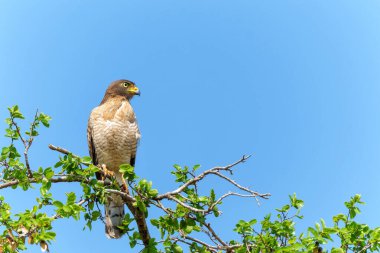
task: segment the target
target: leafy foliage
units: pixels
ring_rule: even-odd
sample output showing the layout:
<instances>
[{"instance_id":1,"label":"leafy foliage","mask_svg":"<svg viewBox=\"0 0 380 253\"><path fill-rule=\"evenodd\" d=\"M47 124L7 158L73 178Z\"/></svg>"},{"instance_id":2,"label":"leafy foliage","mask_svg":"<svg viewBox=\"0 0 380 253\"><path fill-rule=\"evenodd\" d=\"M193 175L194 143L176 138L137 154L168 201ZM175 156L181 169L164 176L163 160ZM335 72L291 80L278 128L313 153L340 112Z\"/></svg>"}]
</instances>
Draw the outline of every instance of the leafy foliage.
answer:
<instances>
[{"instance_id":1,"label":"leafy foliage","mask_svg":"<svg viewBox=\"0 0 380 253\"><path fill-rule=\"evenodd\" d=\"M270 194L260 194L240 185L225 174L232 173L232 168L249 158L245 156L236 163L223 167L216 167L197 174L200 166L196 165L191 168L174 165L173 176L179 187L173 191L161 194L158 190L153 188L152 182L139 178L131 165L121 165L120 170L132 191L128 195L111 177L106 180L97 180L96 173L102 174L102 170L91 162L90 157L79 157L64 149L51 146L51 148L64 154L53 167L31 169L29 163L28 151L39 132L40 126L49 127L50 117L37 111L28 131L22 132L17 122L25 118L16 105L8 109L10 116L6 120L5 136L9 139L9 145L1 149L0 160L1 179L0 189L10 188L14 189L19 188L27 192L33 188L38 187L40 195L33 206L23 212L14 213L4 197L0 195L0 252L19 252L27 249L28 244L39 244L43 251L48 251L48 244L52 243L56 235L52 225L55 220L64 218L78 220L83 219L85 228L91 229L93 222L100 222L104 219L100 207L106 200L107 193L120 194L132 212L125 215L121 228L128 237L131 249L141 244L143 240L145 246L141 252L204 252L234 252L239 253L252 252L257 253L284 252L374 252L380 249L380 228L371 228L365 224L358 223L355 219L360 212L359 206L363 204L360 194L354 196L344 204L348 212L334 215L331 221L332 227L327 226L323 219L303 233L296 233L296 223L303 219L301 212L304 202L293 195L289 197L289 203L267 215L261 220L255 219L238 221L233 231L239 236L240 240L230 240L222 239L209 222L209 216L220 219L222 200L231 196L259 198L267 198ZM218 197L213 189L209 189L209 195L200 195L198 189L203 179L209 176L214 176L236 188L238 192L229 192ZM150 229L157 229L160 233L160 238L151 238L140 233L135 224L136 216L139 211L146 220L153 207L162 211L162 215L157 218L150 218ZM80 196L68 190L64 199L58 199L50 192L55 183L78 183L81 187ZM53 207L54 211L52 215L48 215L48 207ZM327 245L333 245L331 249L327 250ZM19 146L23 147L23 152L19 151ZM198 236L203 233L203 237Z\"/></svg>"}]
</instances>

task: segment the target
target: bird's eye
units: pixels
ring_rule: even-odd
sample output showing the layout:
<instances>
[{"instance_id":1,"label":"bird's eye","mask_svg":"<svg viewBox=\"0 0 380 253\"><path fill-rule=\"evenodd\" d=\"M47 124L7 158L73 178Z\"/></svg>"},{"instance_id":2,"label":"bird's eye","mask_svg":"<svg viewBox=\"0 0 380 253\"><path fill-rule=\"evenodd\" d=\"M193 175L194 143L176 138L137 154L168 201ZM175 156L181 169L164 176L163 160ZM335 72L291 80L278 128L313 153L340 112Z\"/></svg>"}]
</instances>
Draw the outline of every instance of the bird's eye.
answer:
<instances>
[{"instance_id":1,"label":"bird's eye","mask_svg":"<svg viewBox=\"0 0 380 253\"><path fill-rule=\"evenodd\" d=\"M129 85L129 83L125 82L123 84L124 87L128 87Z\"/></svg>"}]
</instances>

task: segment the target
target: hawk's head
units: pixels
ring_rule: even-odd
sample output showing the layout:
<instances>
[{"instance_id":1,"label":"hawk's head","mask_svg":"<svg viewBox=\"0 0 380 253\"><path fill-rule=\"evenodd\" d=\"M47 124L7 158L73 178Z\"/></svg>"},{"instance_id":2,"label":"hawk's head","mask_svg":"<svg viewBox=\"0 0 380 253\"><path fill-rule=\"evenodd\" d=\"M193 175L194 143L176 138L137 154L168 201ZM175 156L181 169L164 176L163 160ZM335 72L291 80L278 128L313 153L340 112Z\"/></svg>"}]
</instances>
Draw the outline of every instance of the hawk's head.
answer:
<instances>
[{"instance_id":1,"label":"hawk's head","mask_svg":"<svg viewBox=\"0 0 380 253\"><path fill-rule=\"evenodd\" d=\"M134 95L140 95L140 92L136 85L132 81L126 80L122 79L124 80L118 80L111 83L106 91L105 97L122 96L126 97L129 101Z\"/></svg>"}]
</instances>

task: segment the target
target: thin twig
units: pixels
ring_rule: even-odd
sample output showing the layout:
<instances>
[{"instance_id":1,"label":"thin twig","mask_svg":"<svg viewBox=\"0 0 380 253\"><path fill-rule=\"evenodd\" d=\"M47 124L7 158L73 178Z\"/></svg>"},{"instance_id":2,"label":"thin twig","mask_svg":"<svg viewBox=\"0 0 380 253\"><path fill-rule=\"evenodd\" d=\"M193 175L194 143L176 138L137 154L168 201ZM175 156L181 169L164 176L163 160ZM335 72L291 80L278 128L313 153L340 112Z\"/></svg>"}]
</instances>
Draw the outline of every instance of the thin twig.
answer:
<instances>
[{"instance_id":1,"label":"thin twig","mask_svg":"<svg viewBox=\"0 0 380 253\"><path fill-rule=\"evenodd\" d=\"M183 239L184 238L191 241L195 242L204 246L208 249L211 250L213 250L213 252L217 252L217 251L219 247L216 247L208 244L200 240L187 235L183 235Z\"/></svg>"},{"instance_id":2,"label":"thin twig","mask_svg":"<svg viewBox=\"0 0 380 253\"><path fill-rule=\"evenodd\" d=\"M171 216L176 212L174 212L171 210L167 208L163 205L161 201L157 200L159 201L156 201L157 203L152 202L154 205L163 210L169 215Z\"/></svg>"},{"instance_id":3,"label":"thin twig","mask_svg":"<svg viewBox=\"0 0 380 253\"><path fill-rule=\"evenodd\" d=\"M216 240L215 239L208 230L202 228L201 231L207 235L212 242L216 245L218 244Z\"/></svg>"},{"instance_id":4,"label":"thin twig","mask_svg":"<svg viewBox=\"0 0 380 253\"><path fill-rule=\"evenodd\" d=\"M34 129L35 129L38 115L38 111L37 109L35 115L34 120L30 128L30 130L29 134L30 138L29 137L28 141L23 141L25 149L24 152L25 164L27 168L29 177L32 178L33 176L33 175L29 162L28 154L29 148L30 148L32 144L34 139L33 135Z\"/></svg>"},{"instance_id":5,"label":"thin twig","mask_svg":"<svg viewBox=\"0 0 380 253\"><path fill-rule=\"evenodd\" d=\"M244 156L236 162L232 164L228 165L224 167L215 167L211 169L205 171L199 175L192 179L188 181L184 184L175 190L164 194L162 194L156 197L155 200L159 200L167 198L170 196L176 195L183 191L184 190L190 185L192 185L201 180L207 175L210 174L215 174L215 172L222 171L228 171L233 167L240 163L242 163L246 161L246 160L250 158L250 154L249 156Z\"/></svg>"},{"instance_id":6,"label":"thin twig","mask_svg":"<svg viewBox=\"0 0 380 253\"><path fill-rule=\"evenodd\" d=\"M74 156L72 157L76 157L78 158L80 157L73 154L69 151L63 148L49 144L48 147L52 150L57 151L59 152L67 155L71 154Z\"/></svg>"},{"instance_id":7,"label":"thin twig","mask_svg":"<svg viewBox=\"0 0 380 253\"><path fill-rule=\"evenodd\" d=\"M207 228L214 238L218 241L224 246L228 246L216 233L211 226L211 224L209 223L203 223L203 225Z\"/></svg>"},{"instance_id":8,"label":"thin twig","mask_svg":"<svg viewBox=\"0 0 380 253\"><path fill-rule=\"evenodd\" d=\"M170 200L172 200L176 202L180 205L194 212L205 214L207 213L207 210L198 209L190 206L186 204L174 197L169 195L167 198Z\"/></svg>"},{"instance_id":9,"label":"thin twig","mask_svg":"<svg viewBox=\"0 0 380 253\"><path fill-rule=\"evenodd\" d=\"M367 244L361 251L357 252L359 253L362 253L367 251L368 249L372 247L372 243Z\"/></svg>"},{"instance_id":10,"label":"thin twig","mask_svg":"<svg viewBox=\"0 0 380 253\"><path fill-rule=\"evenodd\" d=\"M24 147L24 154L25 163L27 170L29 179L33 177L33 174L30 167L28 157L28 150L31 144L28 140L27 142L23 137L21 133L20 129L17 124L14 120L14 118L11 118L12 122L11 122L12 124L15 128L18 135L18 136L22 142Z\"/></svg>"},{"instance_id":11,"label":"thin twig","mask_svg":"<svg viewBox=\"0 0 380 253\"><path fill-rule=\"evenodd\" d=\"M129 202L132 203L136 202L136 199L134 198L130 195L124 192L112 189L105 189L106 192L112 194L110 193L115 194L116 194L121 196L125 202Z\"/></svg>"},{"instance_id":12,"label":"thin twig","mask_svg":"<svg viewBox=\"0 0 380 253\"><path fill-rule=\"evenodd\" d=\"M223 195L217 200L209 207L209 210L213 210L215 206L219 204L224 199L230 196L236 196L246 198L251 198L256 197L255 195L251 194L241 194L234 192L229 192ZM260 194L263 195L265 194Z\"/></svg>"},{"instance_id":13,"label":"thin twig","mask_svg":"<svg viewBox=\"0 0 380 253\"><path fill-rule=\"evenodd\" d=\"M218 172L214 172L212 173L224 179L232 184L238 188L242 190L252 194L253 196L257 196L265 199L269 199L267 198L272 195L268 194L270 193L261 194L257 192L253 191L248 188L242 186L237 183L233 180Z\"/></svg>"},{"instance_id":14,"label":"thin twig","mask_svg":"<svg viewBox=\"0 0 380 253\"><path fill-rule=\"evenodd\" d=\"M77 155L76 155L69 151L61 147L55 146L51 144L48 145L49 149L50 149L61 153L67 155L71 154L73 158L78 158L80 159L81 157ZM88 166L92 164L93 163L82 162L81 160L81 164ZM104 172L101 170L97 172L102 173Z\"/></svg>"},{"instance_id":15,"label":"thin twig","mask_svg":"<svg viewBox=\"0 0 380 253\"><path fill-rule=\"evenodd\" d=\"M81 182L86 179L78 176L60 176L62 177L55 178L51 178L50 180L52 183L71 182ZM9 187L22 183L22 180L21 182L18 180L14 180L1 184L0 185L0 189L8 188ZM34 178L27 179L29 183L38 183L42 180L38 180Z\"/></svg>"}]
</instances>

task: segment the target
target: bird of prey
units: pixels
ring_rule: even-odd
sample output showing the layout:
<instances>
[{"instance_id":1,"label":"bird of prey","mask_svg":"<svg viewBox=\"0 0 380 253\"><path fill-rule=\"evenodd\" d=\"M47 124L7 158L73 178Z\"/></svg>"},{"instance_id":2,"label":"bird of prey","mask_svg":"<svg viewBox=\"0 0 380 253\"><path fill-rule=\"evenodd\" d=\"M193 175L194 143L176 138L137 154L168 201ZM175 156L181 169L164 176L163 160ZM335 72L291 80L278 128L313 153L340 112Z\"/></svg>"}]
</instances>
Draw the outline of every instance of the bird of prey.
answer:
<instances>
[{"instance_id":1,"label":"bird of prey","mask_svg":"<svg viewBox=\"0 0 380 253\"><path fill-rule=\"evenodd\" d=\"M105 93L104 97L99 106L93 109L88 120L87 136L90 155L94 164L100 166L103 170L112 175L120 186L124 186L124 190L129 193L122 175L119 171L119 165L126 164L135 165L136 153L137 145L140 138L140 133L134 112L132 107L129 101L136 95L140 95L140 91L133 82L126 80L118 80L111 83ZM122 237L122 232L118 226L120 226L124 217L124 203L120 195L114 194L108 194L105 205L105 221L106 225L105 230L107 237L116 239Z\"/></svg>"}]
</instances>

